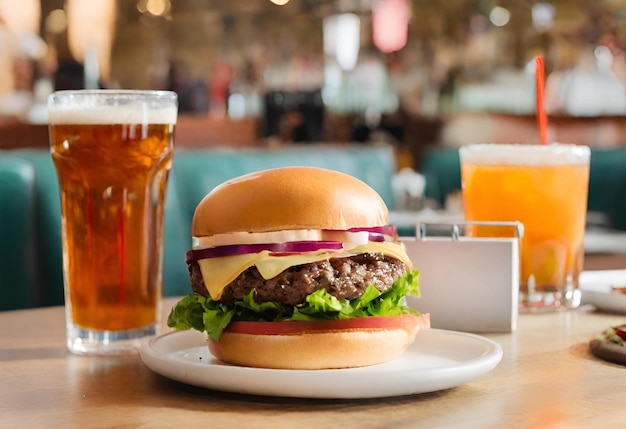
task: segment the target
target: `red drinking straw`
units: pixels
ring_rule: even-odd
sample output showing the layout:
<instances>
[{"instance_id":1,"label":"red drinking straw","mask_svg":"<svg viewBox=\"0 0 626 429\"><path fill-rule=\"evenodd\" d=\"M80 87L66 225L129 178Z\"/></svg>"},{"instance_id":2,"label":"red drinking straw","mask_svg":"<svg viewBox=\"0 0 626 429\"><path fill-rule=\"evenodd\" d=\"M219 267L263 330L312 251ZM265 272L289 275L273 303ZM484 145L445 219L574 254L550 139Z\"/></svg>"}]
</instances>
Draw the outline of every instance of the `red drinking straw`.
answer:
<instances>
[{"instance_id":1,"label":"red drinking straw","mask_svg":"<svg viewBox=\"0 0 626 429\"><path fill-rule=\"evenodd\" d=\"M547 143L547 129L548 123L544 105L544 94L545 74L543 57L539 56L535 56L536 96L536 112L540 136L541 144L546 145Z\"/></svg>"}]
</instances>

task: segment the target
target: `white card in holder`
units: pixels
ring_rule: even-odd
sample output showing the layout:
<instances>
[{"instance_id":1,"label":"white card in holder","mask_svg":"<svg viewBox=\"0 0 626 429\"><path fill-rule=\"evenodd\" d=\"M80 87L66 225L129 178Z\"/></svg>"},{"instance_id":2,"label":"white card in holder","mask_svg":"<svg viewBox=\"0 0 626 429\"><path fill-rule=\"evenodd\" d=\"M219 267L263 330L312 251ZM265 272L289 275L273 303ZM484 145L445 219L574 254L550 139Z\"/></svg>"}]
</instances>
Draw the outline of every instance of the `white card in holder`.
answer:
<instances>
[{"instance_id":1,"label":"white card in holder","mask_svg":"<svg viewBox=\"0 0 626 429\"><path fill-rule=\"evenodd\" d=\"M456 222L458 223L418 224L416 237L401 237L413 265L420 271L420 285L421 297L408 297L408 305L423 313L430 313L432 327L467 332L511 332L516 330L518 311L519 281L519 242L522 232L522 224L515 222ZM514 233L512 238L480 238L462 235L461 231L472 225L478 225L482 227L511 227ZM429 226L447 229L446 235L428 237L425 230Z\"/></svg>"}]
</instances>

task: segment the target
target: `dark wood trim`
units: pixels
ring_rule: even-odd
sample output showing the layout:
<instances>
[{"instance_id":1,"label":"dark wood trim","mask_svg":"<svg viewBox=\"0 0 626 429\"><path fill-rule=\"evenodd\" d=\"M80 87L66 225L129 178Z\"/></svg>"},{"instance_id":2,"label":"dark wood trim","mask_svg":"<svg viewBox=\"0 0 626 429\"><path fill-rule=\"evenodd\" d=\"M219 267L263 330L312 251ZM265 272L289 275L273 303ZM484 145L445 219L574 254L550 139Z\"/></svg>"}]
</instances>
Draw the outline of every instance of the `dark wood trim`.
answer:
<instances>
[{"instance_id":1,"label":"dark wood trim","mask_svg":"<svg viewBox=\"0 0 626 429\"><path fill-rule=\"evenodd\" d=\"M204 147L216 146L239 147L256 146L260 144L259 129L260 123L259 119L251 119L233 120L226 118L216 118L208 116L179 116L175 130L175 145L187 147ZM37 125L18 122L11 122L0 125L0 149L45 149L49 148L48 125Z\"/></svg>"}]
</instances>

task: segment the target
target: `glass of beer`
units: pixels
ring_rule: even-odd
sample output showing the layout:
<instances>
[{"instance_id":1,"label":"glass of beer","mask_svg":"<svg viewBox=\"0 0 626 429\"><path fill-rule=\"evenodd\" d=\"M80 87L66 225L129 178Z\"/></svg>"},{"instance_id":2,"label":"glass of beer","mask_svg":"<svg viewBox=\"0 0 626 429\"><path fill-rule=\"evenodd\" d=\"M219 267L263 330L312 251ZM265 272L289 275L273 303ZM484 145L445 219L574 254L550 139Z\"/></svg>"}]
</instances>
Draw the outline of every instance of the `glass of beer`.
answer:
<instances>
[{"instance_id":1,"label":"glass of beer","mask_svg":"<svg viewBox=\"0 0 626 429\"><path fill-rule=\"evenodd\" d=\"M579 275L583 267L585 230L588 190L590 149L586 146L560 144L542 145L523 145L481 144L462 147L460 153L465 218L469 221L519 221L524 225L520 248L520 312L552 311L580 306ZM487 228L474 227L471 233L476 236L504 236L506 231L491 227Z\"/></svg>"},{"instance_id":2,"label":"glass of beer","mask_svg":"<svg viewBox=\"0 0 626 429\"><path fill-rule=\"evenodd\" d=\"M79 354L115 354L135 351L142 338L157 334L162 296L162 269L164 206L168 176L173 156L173 132L177 117L177 95L172 91L80 90L55 92L48 98L50 145L60 187L63 258L67 335L67 345L70 351Z\"/></svg>"}]
</instances>

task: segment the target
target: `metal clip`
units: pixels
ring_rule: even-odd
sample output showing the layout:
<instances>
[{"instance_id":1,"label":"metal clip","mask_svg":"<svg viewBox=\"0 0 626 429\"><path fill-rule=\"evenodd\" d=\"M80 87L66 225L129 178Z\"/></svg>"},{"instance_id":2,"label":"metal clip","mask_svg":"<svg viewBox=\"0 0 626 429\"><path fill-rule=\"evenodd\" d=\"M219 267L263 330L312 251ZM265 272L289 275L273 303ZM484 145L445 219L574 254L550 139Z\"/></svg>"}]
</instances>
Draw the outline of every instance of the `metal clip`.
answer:
<instances>
[{"instance_id":1,"label":"metal clip","mask_svg":"<svg viewBox=\"0 0 626 429\"><path fill-rule=\"evenodd\" d=\"M450 236L453 241L458 241L462 236L460 230L461 227L473 226L490 227L511 227L514 232L514 238L520 240L523 236L524 229L522 223L517 221L469 221L447 222L437 222L428 221L424 222L418 222L416 228L416 238L421 241L427 237L427 226L432 226L445 227L450 229Z\"/></svg>"}]
</instances>

